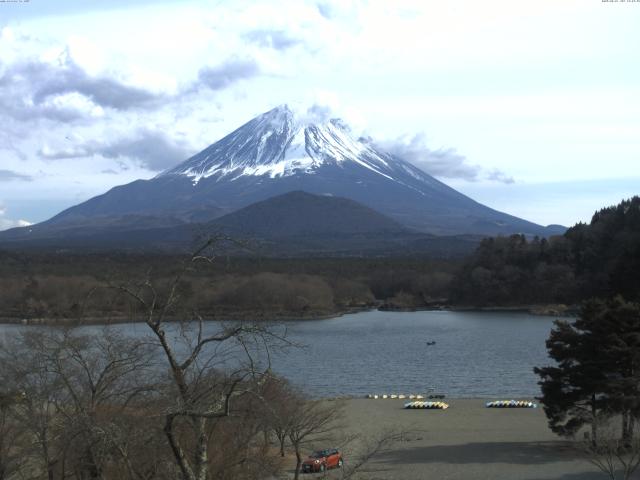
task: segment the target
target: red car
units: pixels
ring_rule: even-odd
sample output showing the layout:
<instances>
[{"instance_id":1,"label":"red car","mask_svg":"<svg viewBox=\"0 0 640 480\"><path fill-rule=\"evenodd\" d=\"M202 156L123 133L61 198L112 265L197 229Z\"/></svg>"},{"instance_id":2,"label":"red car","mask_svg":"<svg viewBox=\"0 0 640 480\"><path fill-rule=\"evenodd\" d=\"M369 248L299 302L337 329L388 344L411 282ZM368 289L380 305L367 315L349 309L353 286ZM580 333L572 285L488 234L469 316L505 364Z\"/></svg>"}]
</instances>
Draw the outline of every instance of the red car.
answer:
<instances>
[{"instance_id":1,"label":"red car","mask_svg":"<svg viewBox=\"0 0 640 480\"><path fill-rule=\"evenodd\" d=\"M331 468L341 468L343 465L343 459L341 453L336 449L327 449L313 452L302 464L302 472L304 473L321 472Z\"/></svg>"}]
</instances>

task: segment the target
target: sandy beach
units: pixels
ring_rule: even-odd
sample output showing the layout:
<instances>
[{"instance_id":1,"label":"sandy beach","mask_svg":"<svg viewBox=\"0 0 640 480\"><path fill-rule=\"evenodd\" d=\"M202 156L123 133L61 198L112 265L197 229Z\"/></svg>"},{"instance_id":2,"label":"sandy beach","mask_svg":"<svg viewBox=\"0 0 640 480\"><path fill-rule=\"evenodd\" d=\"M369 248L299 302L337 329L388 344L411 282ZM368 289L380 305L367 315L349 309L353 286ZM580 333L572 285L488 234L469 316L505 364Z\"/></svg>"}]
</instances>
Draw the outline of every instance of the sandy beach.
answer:
<instances>
[{"instance_id":1,"label":"sandy beach","mask_svg":"<svg viewBox=\"0 0 640 480\"><path fill-rule=\"evenodd\" d=\"M389 430L405 430L406 435L377 456L362 470L364 478L373 479L504 480L540 480L544 479L563 480L594 480L607 478L566 441L549 431L543 409L487 409L483 399L446 399L451 408L444 410L403 410L404 400L347 399L345 429L372 437ZM340 478L340 473L334 470L327 478Z\"/></svg>"}]
</instances>

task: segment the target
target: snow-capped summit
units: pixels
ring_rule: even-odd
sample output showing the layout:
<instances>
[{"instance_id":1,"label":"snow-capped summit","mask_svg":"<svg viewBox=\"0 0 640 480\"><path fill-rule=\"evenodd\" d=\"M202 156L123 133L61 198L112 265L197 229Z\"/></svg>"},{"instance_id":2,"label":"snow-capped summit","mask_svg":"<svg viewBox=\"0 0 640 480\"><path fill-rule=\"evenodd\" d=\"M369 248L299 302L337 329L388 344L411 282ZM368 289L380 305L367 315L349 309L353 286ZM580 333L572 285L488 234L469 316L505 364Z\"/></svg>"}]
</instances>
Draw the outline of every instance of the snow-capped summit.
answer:
<instances>
[{"instance_id":1,"label":"snow-capped summit","mask_svg":"<svg viewBox=\"0 0 640 480\"><path fill-rule=\"evenodd\" d=\"M433 234L499 234L522 233L536 235L555 233L535 224L486 207L451 188L404 160L379 150L372 142L354 137L345 122L309 112L298 116L285 104L256 117L179 165L149 180L139 180L113 189L59 214L35 229L99 223L113 225L120 222L153 224L154 217L163 225L173 222L204 222L272 197L294 191L348 198L388 216L405 227Z\"/></svg>"},{"instance_id":2,"label":"snow-capped summit","mask_svg":"<svg viewBox=\"0 0 640 480\"><path fill-rule=\"evenodd\" d=\"M341 119L335 118L318 121L316 117L296 115L287 105L282 105L260 115L178 166L163 173L159 176L182 175L191 178L194 184L204 178L227 179L233 180L243 176L267 176L271 178L292 176L298 174L313 174L326 165L339 166L351 162L393 181L398 166L411 176L425 177L421 171L409 164L389 165L399 162L374 149L372 145L352 137L349 128Z\"/></svg>"}]
</instances>

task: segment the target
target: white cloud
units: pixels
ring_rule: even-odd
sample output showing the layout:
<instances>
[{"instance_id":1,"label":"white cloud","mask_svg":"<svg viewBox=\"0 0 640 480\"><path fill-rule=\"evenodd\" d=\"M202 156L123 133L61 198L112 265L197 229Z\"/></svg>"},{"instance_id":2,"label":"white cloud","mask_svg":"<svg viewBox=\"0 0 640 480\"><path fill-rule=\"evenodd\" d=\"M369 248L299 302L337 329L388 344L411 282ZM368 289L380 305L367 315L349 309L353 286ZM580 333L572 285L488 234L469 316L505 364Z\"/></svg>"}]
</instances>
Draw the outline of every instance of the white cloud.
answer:
<instances>
[{"instance_id":1,"label":"white cloud","mask_svg":"<svg viewBox=\"0 0 640 480\"><path fill-rule=\"evenodd\" d=\"M247 59L231 58L218 65L207 67L203 67L198 74L198 83L213 90L219 90L227 88L231 85L241 80L248 79L257 76L261 73L261 69L256 61L252 59Z\"/></svg>"},{"instance_id":2,"label":"white cloud","mask_svg":"<svg viewBox=\"0 0 640 480\"><path fill-rule=\"evenodd\" d=\"M32 223L26 220L20 219L15 220L6 217L7 209L4 205L0 204L0 231L5 230L16 227L22 227L31 225Z\"/></svg>"},{"instance_id":3,"label":"white cloud","mask_svg":"<svg viewBox=\"0 0 640 480\"><path fill-rule=\"evenodd\" d=\"M365 117L358 109L352 107L346 102L342 101L336 93L321 89L316 89L306 93L299 101L288 102L288 105L302 123L319 123L326 122L332 119L340 119L348 126L351 132L354 137L362 136L366 136L367 124Z\"/></svg>"},{"instance_id":4,"label":"white cloud","mask_svg":"<svg viewBox=\"0 0 640 480\"><path fill-rule=\"evenodd\" d=\"M301 39L295 37L286 31L277 29L257 29L244 34L244 36L249 42L254 43L262 47L266 47L281 51L287 50L303 43Z\"/></svg>"},{"instance_id":5,"label":"white cloud","mask_svg":"<svg viewBox=\"0 0 640 480\"><path fill-rule=\"evenodd\" d=\"M504 172L497 169L493 169L487 172L486 179L492 181L498 182L506 184L512 184L516 182L513 177L508 175Z\"/></svg>"},{"instance_id":6,"label":"white cloud","mask_svg":"<svg viewBox=\"0 0 640 480\"><path fill-rule=\"evenodd\" d=\"M413 164L430 175L443 179L459 179L472 182L484 179L507 184L514 183L514 178L495 168L487 171L479 165L470 163L465 156L459 153L454 148L443 148L433 149L429 147L426 134L420 133L411 137L404 136L391 140L373 142L382 149Z\"/></svg>"},{"instance_id":7,"label":"white cloud","mask_svg":"<svg viewBox=\"0 0 640 480\"><path fill-rule=\"evenodd\" d=\"M0 169L0 182L11 181L30 181L34 180L32 176L5 169Z\"/></svg>"},{"instance_id":8,"label":"white cloud","mask_svg":"<svg viewBox=\"0 0 640 480\"><path fill-rule=\"evenodd\" d=\"M61 117L74 118L98 118L104 116L104 109L100 106L95 104L89 97L77 92L68 92L70 93L55 94L47 97L40 105L42 112L54 112Z\"/></svg>"},{"instance_id":9,"label":"white cloud","mask_svg":"<svg viewBox=\"0 0 640 480\"><path fill-rule=\"evenodd\" d=\"M95 77L90 76L72 60L68 52L64 52L55 63L49 63L29 58L5 66L0 75L0 104L3 108L4 114L18 121L28 121L46 118L56 121L65 122L100 117L104 115L103 107L122 111L138 108L157 108L163 96L139 87L127 85L114 78L105 76Z\"/></svg>"},{"instance_id":10,"label":"white cloud","mask_svg":"<svg viewBox=\"0 0 640 480\"><path fill-rule=\"evenodd\" d=\"M0 148L4 170L33 173L32 195L44 195L44 178L53 179L47 194L79 200L137 176L147 178L188 150L204 148L257 114L283 103L319 106L309 114L344 118L357 135L366 131L374 137L393 139L394 148L444 180L494 184L512 181L566 179L579 174L582 179L633 172L640 154L637 117L640 107L636 65L628 60L636 55L640 9L628 5L576 0L542 0L526 3L501 0L443 2L427 0L284 0L277 5L267 0L231 2L167 2L109 9L69 7L52 18L29 16L16 21L3 17L0 37ZM430 142L416 140L406 132L428 131ZM164 136L138 135L143 132L161 132ZM160 147L153 153L153 141Z\"/></svg>"},{"instance_id":11,"label":"white cloud","mask_svg":"<svg viewBox=\"0 0 640 480\"><path fill-rule=\"evenodd\" d=\"M161 171L176 165L194 153L193 148L181 140L172 138L160 130L152 130L143 128L130 133L125 136L101 141L93 140L86 141L81 138L67 139L72 143L68 146L59 141L57 148L45 143L38 152L41 157L48 160L62 160L76 158L86 158L98 155L108 159L114 159L118 161L132 161L140 163L143 167L151 171Z\"/></svg>"}]
</instances>

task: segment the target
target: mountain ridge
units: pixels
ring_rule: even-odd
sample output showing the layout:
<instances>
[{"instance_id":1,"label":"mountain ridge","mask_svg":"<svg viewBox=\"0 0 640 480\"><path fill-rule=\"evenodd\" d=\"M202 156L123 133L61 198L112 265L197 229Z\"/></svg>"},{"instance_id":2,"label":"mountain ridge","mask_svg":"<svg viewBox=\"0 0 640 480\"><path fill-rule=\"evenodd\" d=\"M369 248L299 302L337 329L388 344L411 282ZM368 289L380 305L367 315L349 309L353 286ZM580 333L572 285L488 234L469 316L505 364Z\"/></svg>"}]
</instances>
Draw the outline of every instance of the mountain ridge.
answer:
<instances>
[{"instance_id":1,"label":"mountain ridge","mask_svg":"<svg viewBox=\"0 0 640 480\"><path fill-rule=\"evenodd\" d=\"M377 149L372 142L354 138L345 123L338 119L299 118L286 106L279 106L254 118L187 160L149 180L139 180L119 186L64 211L44 222L30 227L2 232L0 239L20 237L26 239L50 235L64 236L64 231L75 232L81 229L116 227L120 221L127 225L135 216L143 218L148 228L205 223L258 202L293 191L303 191L317 195L330 195L351 199L393 220L408 229L434 235L494 235L520 233L531 236L546 236L564 232L564 227L544 227L485 206L458 192L404 160Z\"/></svg>"}]
</instances>

